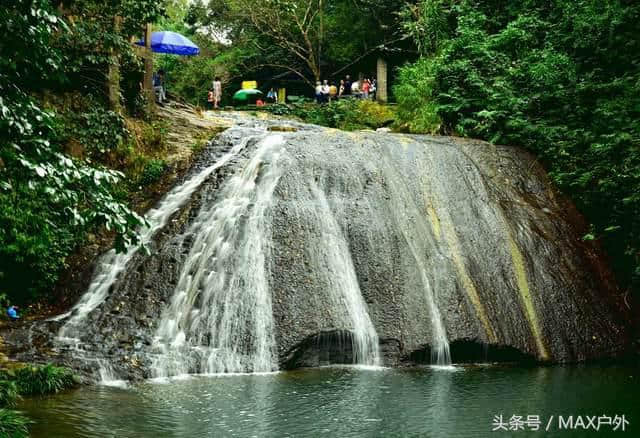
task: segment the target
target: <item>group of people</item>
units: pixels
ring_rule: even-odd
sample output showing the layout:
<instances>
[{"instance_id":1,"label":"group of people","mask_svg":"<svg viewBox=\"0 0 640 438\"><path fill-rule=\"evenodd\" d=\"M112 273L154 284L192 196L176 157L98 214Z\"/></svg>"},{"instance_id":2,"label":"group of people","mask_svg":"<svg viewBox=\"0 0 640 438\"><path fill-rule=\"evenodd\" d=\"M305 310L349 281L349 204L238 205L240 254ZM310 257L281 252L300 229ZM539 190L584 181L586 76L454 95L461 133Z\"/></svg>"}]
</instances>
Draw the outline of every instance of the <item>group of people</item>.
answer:
<instances>
[{"instance_id":1,"label":"group of people","mask_svg":"<svg viewBox=\"0 0 640 438\"><path fill-rule=\"evenodd\" d=\"M332 100L339 99L346 97L352 97L366 99L375 98L377 87L376 79L371 79L365 78L361 80L352 81L348 74L337 86L334 82L330 84L328 80L320 81L316 83L315 93L316 101L320 104L331 102Z\"/></svg>"}]
</instances>

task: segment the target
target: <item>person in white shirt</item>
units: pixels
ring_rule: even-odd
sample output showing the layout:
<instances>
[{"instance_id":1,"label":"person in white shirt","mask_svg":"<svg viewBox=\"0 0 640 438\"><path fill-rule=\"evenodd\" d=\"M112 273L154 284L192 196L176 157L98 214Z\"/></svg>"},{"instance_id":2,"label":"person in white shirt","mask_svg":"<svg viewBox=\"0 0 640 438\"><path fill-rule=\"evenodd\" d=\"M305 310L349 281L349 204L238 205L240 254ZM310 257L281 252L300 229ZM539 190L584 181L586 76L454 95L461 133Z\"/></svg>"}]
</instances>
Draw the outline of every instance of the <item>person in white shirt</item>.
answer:
<instances>
[{"instance_id":1,"label":"person in white shirt","mask_svg":"<svg viewBox=\"0 0 640 438\"><path fill-rule=\"evenodd\" d=\"M357 80L353 82L351 88L351 94L355 97L360 97L360 84Z\"/></svg>"},{"instance_id":2,"label":"person in white shirt","mask_svg":"<svg viewBox=\"0 0 640 438\"><path fill-rule=\"evenodd\" d=\"M324 103L328 103L329 101L330 87L328 83L328 80L324 80L322 87L322 102Z\"/></svg>"},{"instance_id":3,"label":"person in white shirt","mask_svg":"<svg viewBox=\"0 0 640 438\"><path fill-rule=\"evenodd\" d=\"M215 109L219 108L219 106L221 102L222 90L222 86L221 81L219 77L215 77L214 81L213 82L213 105Z\"/></svg>"}]
</instances>

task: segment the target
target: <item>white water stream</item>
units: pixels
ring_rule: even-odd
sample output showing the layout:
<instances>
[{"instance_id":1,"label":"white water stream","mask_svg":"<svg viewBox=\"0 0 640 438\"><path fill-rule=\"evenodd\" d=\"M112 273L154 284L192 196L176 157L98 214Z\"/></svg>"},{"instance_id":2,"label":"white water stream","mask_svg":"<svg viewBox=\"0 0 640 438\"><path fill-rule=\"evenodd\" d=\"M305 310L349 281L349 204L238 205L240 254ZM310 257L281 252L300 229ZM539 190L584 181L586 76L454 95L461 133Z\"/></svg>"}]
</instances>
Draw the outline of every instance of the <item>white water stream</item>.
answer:
<instances>
[{"instance_id":1,"label":"white water stream","mask_svg":"<svg viewBox=\"0 0 640 438\"><path fill-rule=\"evenodd\" d=\"M108 296L109 290L136 252L135 249L131 249L126 253L117 254L115 250L111 250L102 256L98 262L89 288L70 312L57 316L51 320L60 320L69 318L59 331L58 336L59 341L68 344L77 344L84 323L88 314L102 304ZM157 207L149 211L145 218L149 226L141 229L140 234L141 244L146 245L150 243L155 234L165 226L170 217L186 203L192 195L214 171L225 165L241 151L245 148L251 137L246 137L217 161L172 190L166 195Z\"/></svg>"},{"instance_id":2,"label":"white water stream","mask_svg":"<svg viewBox=\"0 0 640 438\"><path fill-rule=\"evenodd\" d=\"M271 297L268 283L270 227L268 212L273 200L273 192L281 175L284 138L280 135L271 135L262 140L250 161L225 184L219 193L219 201L203 207L183 238L192 237L195 242L183 264L179 280L170 304L163 314L155 337L152 373L157 377L162 377L199 373L209 374L243 372L268 372L277 369Z\"/></svg>"},{"instance_id":3,"label":"white water stream","mask_svg":"<svg viewBox=\"0 0 640 438\"><path fill-rule=\"evenodd\" d=\"M306 245L308 254L314 269L322 277L327 287L329 296L332 302L330 308L335 313L342 316L338 326L349 327L351 331L351 344L353 355L353 363L360 365L380 366L381 362L379 348L379 339L368 313L367 307L362 296L348 244L332 211L324 193L315 183L311 182L310 186L312 197L312 211L309 215L309 219L313 221L313 228L319 233L315 239L310 237Z\"/></svg>"}]
</instances>

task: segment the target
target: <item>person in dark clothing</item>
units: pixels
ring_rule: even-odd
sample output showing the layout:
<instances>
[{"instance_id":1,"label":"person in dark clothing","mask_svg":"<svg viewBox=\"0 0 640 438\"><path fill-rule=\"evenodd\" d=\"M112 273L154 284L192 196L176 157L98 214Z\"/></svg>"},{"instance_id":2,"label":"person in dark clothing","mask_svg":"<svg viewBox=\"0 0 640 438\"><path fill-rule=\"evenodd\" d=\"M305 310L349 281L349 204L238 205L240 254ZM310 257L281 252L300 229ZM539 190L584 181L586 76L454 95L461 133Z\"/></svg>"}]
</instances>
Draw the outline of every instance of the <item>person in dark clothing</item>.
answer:
<instances>
[{"instance_id":1,"label":"person in dark clothing","mask_svg":"<svg viewBox=\"0 0 640 438\"><path fill-rule=\"evenodd\" d=\"M343 95L348 96L352 95L351 94L352 82L350 76L351 75L346 75L346 78L344 84L344 91Z\"/></svg>"},{"instance_id":2,"label":"person in dark clothing","mask_svg":"<svg viewBox=\"0 0 640 438\"><path fill-rule=\"evenodd\" d=\"M165 73L162 69L157 72L158 73L153 75L153 85L156 96L157 102L162 105L167 99L166 97L165 78Z\"/></svg>"}]
</instances>

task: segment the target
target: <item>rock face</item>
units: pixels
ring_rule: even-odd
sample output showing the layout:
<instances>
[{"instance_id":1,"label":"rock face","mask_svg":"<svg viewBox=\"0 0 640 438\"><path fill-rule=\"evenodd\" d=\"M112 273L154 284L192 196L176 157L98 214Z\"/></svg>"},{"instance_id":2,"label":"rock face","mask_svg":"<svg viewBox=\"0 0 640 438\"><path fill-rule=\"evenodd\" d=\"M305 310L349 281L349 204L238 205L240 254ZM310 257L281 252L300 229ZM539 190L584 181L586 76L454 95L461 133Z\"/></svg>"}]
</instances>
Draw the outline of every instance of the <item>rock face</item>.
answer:
<instances>
[{"instance_id":1,"label":"rock face","mask_svg":"<svg viewBox=\"0 0 640 438\"><path fill-rule=\"evenodd\" d=\"M309 339L328 331L353 329L327 295L337 274L321 275L332 268L318 256L318 247L328 236L310 211L317 211L320 197L325 197L330 208L320 212L333 217L345 242L367 310L382 345L390 347L385 362L392 364L439 345L442 327L448 343L472 342L490 345L499 357L505 346L539 360L580 361L619 353L627 340L612 298L613 290L593 251L581 241L582 231L573 207L554 193L542 169L529 155L517 149L447 138L378 135L365 133L351 134L332 132L300 135L286 143L292 161L278 186L274 208L272 285L279 357L287 363ZM453 350L453 355L465 356L465 348Z\"/></svg>"},{"instance_id":2,"label":"rock face","mask_svg":"<svg viewBox=\"0 0 640 438\"><path fill-rule=\"evenodd\" d=\"M69 331L67 317L30 327L30 333L52 333L41 349L57 356L59 361L91 373L100 370L103 378L161 377L184 373L261 371L336 363L357 363L369 365L429 362L500 360L580 361L620 355L629 343L623 316L616 301L616 289L595 247L580 240L586 229L572 205L554 193L542 169L531 156L518 149L453 138L342 132L295 124L296 131L270 132L266 121L256 128L236 127L223 134L211 148L212 155L245 141L229 161L209 174L186 203L179 207L151 243L151 255L135 254L108 287L109 293ZM212 163L202 162L194 170L194 174ZM67 340L55 339L57 333L66 333Z\"/></svg>"}]
</instances>

